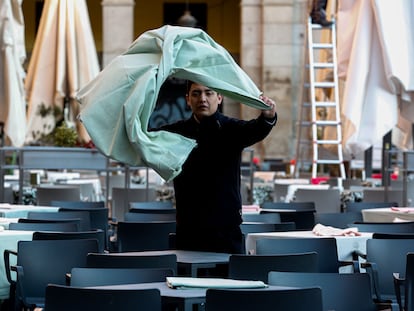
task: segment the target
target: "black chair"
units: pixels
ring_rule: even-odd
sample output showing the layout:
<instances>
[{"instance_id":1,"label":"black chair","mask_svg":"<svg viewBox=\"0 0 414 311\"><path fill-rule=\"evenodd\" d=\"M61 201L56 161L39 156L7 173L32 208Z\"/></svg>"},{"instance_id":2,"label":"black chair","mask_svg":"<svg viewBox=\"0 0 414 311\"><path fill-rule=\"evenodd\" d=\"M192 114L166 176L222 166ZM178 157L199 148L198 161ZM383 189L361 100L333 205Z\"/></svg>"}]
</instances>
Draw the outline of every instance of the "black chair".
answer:
<instances>
[{"instance_id":1,"label":"black chair","mask_svg":"<svg viewBox=\"0 0 414 311\"><path fill-rule=\"evenodd\" d=\"M280 216L281 222L295 222L297 230L311 230L315 223L314 217L315 209L315 202L266 202L262 204L262 213L272 213L276 211L265 211L268 210L277 210Z\"/></svg>"},{"instance_id":2,"label":"black chair","mask_svg":"<svg viewBox=\"0 0 414 311\"><path fill-rule=\"evenodd\" d=\"M361 201L363 202L350 202L346 203L345 213L346 212L360 212L364 209L378 208L393 207L398 207L398 203L396 202L365 202Z\"/></svg>"},{"instance_id":3,"label":"black chair","mask_svg":"<svg viewBox=\"0 0 414 311\"><path fill-rule=\"evenodd\" d=\"M159 289L102 289L75 287L50 284L46 286L45 311L89 311L93 310L108 311L118 310L127 311L161 311L161 295Z\"/></svg>"},{"instance_id":4,"label":"black chair","mask_svg":"<svg viewBox=\"0 0 414 311\"><path fill-rule=\"evenodd\" d=\"M378 233L374 232L372 236L372 239L414 239L414 233Z\"/></svg>"},{"instance_id":5,"label":"black chair","mask_svg":"<svg viewBox=\"0 0 414 311\"><path fill-rule=\"evenodd\" d=\"M242 216L243 222L256 222L269 223L273 224L281 222L281 218L279 213L262 213L258 214L248 213L244 213Z\"/></svg>"},{"instance_id":6,"label":"black chair","mask_svg":"<svg viewBox=\"0 0 414 311\"><path fill-rule=\"evenodd\" d=\"M176 215L175 210L174 208L173 212L166 213L160 212L149 212L153 210L151 210L145 211L147 212L142 211L138 212L139 211L129 212L125 213L124 217L124 221L127 222L144 222L163 221L172 222L176 221Z\"/></svg>"},{"instance_id":7,"label":"black chair","mask_svg":"<svg viewBox=\"0 0 414 311\"><path fill-rule=\"evenodd\" d=\"M273 255L231 255L229 259L229 278L243 280L259 280L266 283L268 280L268 273L271 271L289 271L314 272L318 271L319 266L318 263L318 254L315 252L310 252L308 253L297 253Z\"/></svg>"},{"instance_id":8,"label":"black chair","mask_svg":"<svg viewBox=\"0 0 414 311\"><path fill-rule=\"evenodd\" d=\"M63 212L70 211L86 211L90 214L91 229L102 229L105 234L105 249L109 249L109 240L111 235L110 231L109 216L109 209L105 207L104 208L96 207L88 207L73 205L74 206L61 208L58 210Z\"/></svg>"},{"instance_id":9,"label":"black chair","mask_svg":"<svg viewBox=\"0 0 414 311\"><path fill-rule=\"evenodd\" d=\"M349 227L355 227L359 229L357 230L361 232L384 233L414 233L414 222L355 222L347 226Z\"/></svg>"},{"instance_id":10,"label":"black chair","mask_svg":"<svg viewBox=\"0 0 414 311\"><path fill-rule=\"evenodd\" d=\"M394 279L394 283L397 302L399 306L399 310L411 311L414 310L414 252L409 252L406 256L406 263L405 274L403 277L400 273L396 273L393 275Z\"/></svg>"},{"instance_id":11,"label":"black chair","mask_svg":"<svg viewBox=\"0 0 414 311\"><path fill-rule=\"evenodd\" d=\"M85 209L92 208L104 208L105 206L105 202L103 201L86 201L66 200L54 200L50 202L50 206L65 208L78 207L87 208Z\"/></svg>"},{"instance_id":12,"label":"black chair","mask_svg":"<svg viewBox=\"0 0 414 311\"><path fill-rule=\"evenodd\" d=\"M167 277L174 276L174 272L172 269L162 268L72 268L70 275L70 285L78 287L86 287L108 285L130 284L139 283L161 282L165 282Z\"/></svg>"},{"instance_id":13,"label":"black chair","mask_svg":"<svg viewBox=\"0 0 414 311\"><path fill-rule=\"evenodd\" d=\"M402 202L403 200L403 190L401 189L388 189L387 191L383 188L364 188L363 191L363 202L397 202L397 206L403 206Z\"/></svg>"},{"instance_id":14,"label":"black chair","mask_svg":"<svg viewBox=\"0 0 414 311\"><path fill-rule=\"evenodd\" d=\"M160 250L168 250L170 246L169 243L169 234L176 231L176 222L162 222L118 222L117 227L117 248L119 252L141 251Z\"/></svg>"},{"instance_id":15,"label":"black chair","mask_svg":"<svg viewBox=\"0 0 414 311\"><path fill-rule=\"evenodd\" d=\"M72 201L80 200L81 194L79 185L42 185L38 187L37 186L36 191L37 205L44 206L50 206L52 201L57 200L65 200L69 201L74 200Z\"/></svg>"},{"instance_id":16,"label":"black chair","mask_svg":"<svg viewBox=\"0 0 414 311\"><path fill-rule=\"evenodd\" d=\"M45 220L51 220L74 219L80 219L80 226L79 231L86 231L91 230L91 226L90 215L87 211L65 211L51 212L29 211L27 217L28 219Z\"/></svg>"},{"instance_id":17,"label":"black chair","mask_svg":"<svg viewBox=\"0 0 414 311\"><path fill-rule=\"evenodd\" d=\"M362 214L359 212L348 212L344 213L340 212L342 213L315 213L314 218L315 216L315 224L321 224L326 226L330 226L343 229L347 228L355 222L361 222L363 221Z\"/></svg>"},{"instance_id":18,"label":"black chair","mask_svg":"<svg viewBox=\"0 0 414 311\"><path fill-rule=\"evenodd\" d=\"M291 210L295 210L293 211L300 210L308 210L315 211L315 204L313 201L301 202L272 202L268 201L266 202L265 202L261 205L262 209L272 209Z\"/></svg>"},{"instance_id":19,"label":"black chair","mask_svg":"<svg viewBox=\"0 0 414 311\"><path fill-rule=\"evenodd\" d=\"M98 242L98 249L102 254L105 250L105 236L103 230L99 229L94 230L87 231L71 232L57 232L41 231L37 231L33 233L33 240L53 240L82 239L96 239Z\"/></svg>"},{"instance_id":20,"label":"black chair","mask_svg":"<svg viewBox=\"0 0 414 311\"><path fill-rule=\"evenodd\" d=\"M397 299L394 286L393 277L394 273L399 273L403 274L406 268L406 257L407 253L414 252L414 239L396 239L367 239L366 254L360 254L365 261L361 262L361 268L365 268L367 273L371 276L371 280L374 290L373 294L377 302L389 305L397 305Z\"/></svg>"},{"instance_id":21,"label":"black chair","mask_svg":"<svg viewBox=\"0 0 414 311\"><path fill-rule=\"evenodd\" d=\"M319 256L319 268L317 272L333 272L338 273L340 268L346 266L352 266L354 271L359 271L359 265L357 261L343 261L338 259L338 252L336 239L332 237L323 238L299 238L283 239L261 238L256 240L256 254L260 255L283 254L295 253L312 252L317 252Z\"/></svg>"},{"instance_id":22,"label":"black chair","mask_svg":"<svg viewBox=\"0 0 414 311\"><path fill-rule=\"evenodd\" d=\"M270 289L207 289L206 296L205 311L227 311L231 310L246 311L258 310L263 311L288 310L291 311L322 311L322 294L320 288L315 287L313 288L279 289L272 290Z\"/></svg>"},{"instance_id":23,"label":"black chair","mask_svg":"<svg viewBox=\"0 0 414 311\"><path fill-rule=\"evenodd\" d=\"M12 288L16 288L15 296L16 298L16 306L22 305L25 309L32 310L36 307L43 307L44 303L46 286L51 283L66 285L66 274L70 272L73 267L86 267L87 254L93 252L98 252L98 244L96 240L80 239L76 240L47 240L25 241L18 241L17 252L13 251L5 250L4 256L6 272ZM17 264L11 267L10 260L12 255L17 255ZM16 282L11 278L12 271L16 271Z\"/></svg>"},{"instance_id":24,"label":"black chair","mask_svg":"<svg viewBox=\"0 0 414 311\"><path fill-rule=\"evenodd\" d=\"M377 305L373 302L370 278L368 274L362 273L326 273L292 272L281 272L273 271L269 273L268 280L269 285L300 287L321 287L322 291L323 310L348 311L352 310L365 311L377 311Z\"/></svg>"},{"instance_id":25,"label":"black chair","mask_svg":"<svg viewBox=\"0 0 414 311\"><path fill-rule=\"evenodd\" d=\"M27 223L20 222L16 223L10 223L9 226L9 230L13 230L36 231L48 231L69 232L74 232L79 231L79 224L72 222L48 222Z\"/></svg>"},{"instance_id":26,"label":"black chair","mask_svg":"<svg viewBox=\"0 0 414 311\"><path fill-rule=\"evenodd\" d=\"M95 253L91 253L87 255L87 267L92 268L162 268L171 269L175 276L177 273L177 257L175 254L153 255L126 254L114 253L105 254Z\"/></svg>"},{"instance_id":27,"label":"black chair","mask_svg":"<svg viewBox=\"0 0 414 311\"><path fill-rule=\"evenodd\" d=\"M267 232L283 231L287 231L286 228L295 228L295 224L293 223L283 223L284 226L282 228L277 225L282 225L282 223L272 224L274 223L258 222L243 222L240 226L240 228L242 232L242 234L246 235L250 233Z\"/></svg>"},{"instance_id":28,"label":"black chair","mask_svg":"<svg viewBox=\"0 0 414 311\"><path fill-rule=\"evenodd\" d=\"M132 212L143 210L155 210L155 211L159 210L164 212L168 212L170 209L175 210L174 205L172 201L144 201L142 202L130 202L129 205L129 211Z\"/></svg>"},{"instance_id":29,"label":"black chair","mask_svg":"<svg viewBox=\"0 0 414 311\"><path fill-rule=\"evenodd\" d=\"M341 200L340 193L339 189L306 189L298 188L295 193L295 202L314 202L315 206L316 213L326 213L341 212Z\"/></svg>"}]
</instances>

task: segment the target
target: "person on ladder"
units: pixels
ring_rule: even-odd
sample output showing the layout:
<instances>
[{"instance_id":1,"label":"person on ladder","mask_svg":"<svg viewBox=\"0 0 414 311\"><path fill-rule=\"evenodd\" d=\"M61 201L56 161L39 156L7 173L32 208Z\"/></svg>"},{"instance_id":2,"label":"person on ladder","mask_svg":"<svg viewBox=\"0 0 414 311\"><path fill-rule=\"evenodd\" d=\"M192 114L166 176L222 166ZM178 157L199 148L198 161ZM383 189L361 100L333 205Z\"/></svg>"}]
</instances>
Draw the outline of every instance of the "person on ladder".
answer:
<instances>
[{"instance_id":1,"label":"person on ladder","mask_svg":"<svg viewBox=\"0 0 414 311\"><path fill-rule=\"evenodd\" d=\"M328 27L332 25L332 22L327 20L326 17L326 11L327 1L329 0L312 0L312 8L310 14L311 19L313 24L318 24L324 27Z\"/></svg>"}]
</instances>

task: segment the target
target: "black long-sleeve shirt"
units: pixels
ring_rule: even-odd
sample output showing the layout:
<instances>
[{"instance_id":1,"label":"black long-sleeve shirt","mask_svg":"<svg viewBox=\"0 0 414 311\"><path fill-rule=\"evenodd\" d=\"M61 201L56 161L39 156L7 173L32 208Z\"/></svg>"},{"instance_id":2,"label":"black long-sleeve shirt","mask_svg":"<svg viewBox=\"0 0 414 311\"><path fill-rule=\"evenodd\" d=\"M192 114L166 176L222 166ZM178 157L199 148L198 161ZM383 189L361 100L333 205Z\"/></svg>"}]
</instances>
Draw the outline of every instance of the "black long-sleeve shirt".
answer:
<instances>
[{"instance_id":1,"label":"black long-sleeve shirt","mask_svg":"<svg viewBox=\"0 0 414 311\"><path fill-rule=\"evenodd\" d=\"M243 149L264 139L269 133L276 122L277 116L272 120L266 120L262 115L255 119L248 121L230 118L217 111L213 116L203 118L199 124L193 116L189 119L165 126L161 129L180 134L197 141L197 145L191 153L182 167L182 171L174 180L177 215L177 226L202 230L212 228L233 228L242 222L241 213L242 203L240 191L240 175L241 157Z\"/></svg>"}]
</instances>

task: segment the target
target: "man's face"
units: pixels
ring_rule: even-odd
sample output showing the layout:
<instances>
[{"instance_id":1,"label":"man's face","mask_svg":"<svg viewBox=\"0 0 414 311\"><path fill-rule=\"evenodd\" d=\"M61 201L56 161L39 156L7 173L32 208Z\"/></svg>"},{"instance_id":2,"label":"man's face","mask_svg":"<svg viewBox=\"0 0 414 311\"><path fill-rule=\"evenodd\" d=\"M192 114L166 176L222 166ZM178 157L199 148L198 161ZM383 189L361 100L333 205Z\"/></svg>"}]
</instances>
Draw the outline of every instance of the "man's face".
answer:
<instances>
[{"instance_id":1,"label":"man's face","mask_svg":"<svg viewBox=\"0 0 414 311\"><path fill-rule=\"evenodd\" d=\"M204 117L210 116L216 112L218 108L222 101L222 96L216 92L209 88L194 82L191 86L189 91L186 97L187 103L198 120L200 120Z\"/></svg>"}]
</instances>

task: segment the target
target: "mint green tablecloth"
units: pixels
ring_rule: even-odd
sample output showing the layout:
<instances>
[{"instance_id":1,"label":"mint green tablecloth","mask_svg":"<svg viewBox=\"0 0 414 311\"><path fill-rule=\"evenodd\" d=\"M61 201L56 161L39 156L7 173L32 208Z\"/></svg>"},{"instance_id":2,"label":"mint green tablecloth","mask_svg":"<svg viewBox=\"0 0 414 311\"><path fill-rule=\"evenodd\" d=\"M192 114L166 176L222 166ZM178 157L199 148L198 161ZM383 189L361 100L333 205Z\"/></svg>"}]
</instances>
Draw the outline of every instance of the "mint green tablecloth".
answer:
<instances>
[{"instance_id":1,"label":"mint green tablecloth","mask_svg":"<svg viewBox=\"0 0 414 311\"><path fill-rule=\"evenodd\" d=\"M98 76L79 91L77 97L81 105L80 119L83 123L97 148L106 155L117 160L134 166L147 165L160 174L167 181L172 179L180 173L182 165L195 145L195 141L176 134L163 131L148 133L147 128L150 116L154 109L161 86L170 77L188 79L210 87L228 97L245 104L261 109L268 109L267 105L258 98L261 92L249 77L236 63L228 52L201 29L175 26L163 26L163 27L143 33L129 48L126 52L116 58L102 70Z\"/></svg>"}]
</instances>

